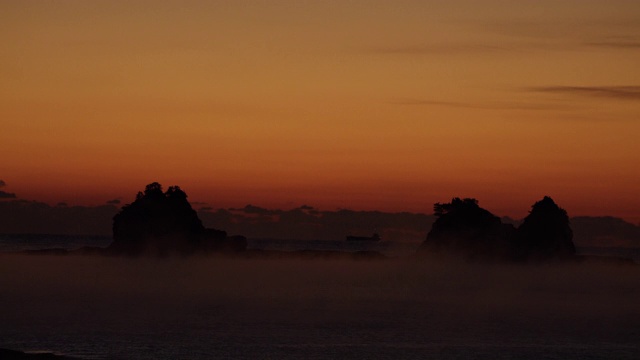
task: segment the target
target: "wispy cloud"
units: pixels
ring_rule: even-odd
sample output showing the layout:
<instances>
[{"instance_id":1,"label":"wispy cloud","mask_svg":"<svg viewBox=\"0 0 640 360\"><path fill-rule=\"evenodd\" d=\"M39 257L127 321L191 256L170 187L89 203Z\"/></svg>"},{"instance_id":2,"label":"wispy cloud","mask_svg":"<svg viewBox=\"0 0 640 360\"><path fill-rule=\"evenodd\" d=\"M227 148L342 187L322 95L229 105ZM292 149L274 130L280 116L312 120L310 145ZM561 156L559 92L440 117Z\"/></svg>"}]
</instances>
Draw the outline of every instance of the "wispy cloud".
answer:
<instances>
[{"instance_id":1,"label":"wispy cloud","mask_svg":"<svg viewBox=\"0 0 640 360\"><path fill-rule=\"evenodd\" d=\"M9 193L4 191L0 191L0 199L3 199L16 198L16 194L14 193Z\"/></svg>"},{"instance_id":2,"label":"wispy cloud","mask_svg":"<svg viewBox=\"0 0 640 360\"><path fill-rule=\"evenodd\" d=\"M593 39L585 42L582 44L590 47L603 48L625 50L629 50L640 49L640 37L628 35L626 36L617 35L619 36L609 36L597 39Z\"/></svg>"},{"instance_id":3,"label":"wispy cloud","mask_svg":"<svg viewBox=\"0 0 640 360\"><path fill-rule=\"evenodd\" d=\"M544 40L553 40L558 38L558 34L570 34L575 31L576 25L564 22L542 21L518 19L512 20L494 21L481 24L477 27L477 31L482 31L510 38L520 38Z\"/></svg>"},{"instance_id":4,"label":"wispy cloud","mask_svg":"<svg viewBox=\"0 0 640 360\"><path fill-rule=\"evenodd\" d=\"M489 53L492 52L501 52L514 50L513 46L506 44L485 44L463 43L442 43L440 44L424 44L401 46L394 46L380 47L368 49L368 52L380 54L399 55L414 55L447 54Z\"/></svg>"},{"instance_id":5,"label":"wispy cloud","mask_svg":"<svg viewBox=\"0 0 640 360\"><path fill-rule=\"evenodd\" d=\"M486 34L485 38L472 41L468 38L455 41L441 42L430 42L399 45L383 45L366 49L365 52L379 54L415 56L426 55L466 55L524 53L535 51L580 51L589 48L600 48L614 50L629 50L640 49L640 38L636 35L640 29L640 22L632 21L609 22L605 21L578 22L556 21L532 21L498 21L489 23L470 25L468 29L476 34Z\"/></svg>"},{"instance_id":6,"label":"wispy cloud","mask_svg":"<svg viewBox=\"0 0 640 360\"><path fill-rule=\"evenodd\" d=\"M480 25L479 30L499 35L505 39L511 39L518 44L525 43L531 43L538 48L565 50L578 50L585 47L609 49L614 50L629 50L640 49L640 37L636 36L640 28L640 22L635 19L620 19L612 20L602 19L583 22L567 21L560 22L556 21L499 21Z\"/></svg>"},{"instance_id":7,"label":"wispy cloud","mask_svg":"<svg viewBox=\"0 0 640 360\"><path fill-rule=\"evenodd\" d=\"M588 46L605 48L620 49L640 49L640 41L596 41L592 42L585 42L584 45Z\"/></svg>"},{"instance_id":8,"label":"wispy cloud","mask_svg":"<svg viewBox=\"0 0 640 360\"><path fill-rule=\"evenodd\" d=\"M16 194L3 191L0 191L0 199L9 199L16 198ZM0 188L4 187L6 186L6 182L4 180L0 180Z\"/></svg>"},{"instance_id":9,"label":"wispy cloud","mask_svg":"<svg viewBox=\"0 0 640 360\"><path fill-rule=\"evenodd\" d=\"M553 104L530 103L508 102L494 102L480 103L466 102L444 101L413 99L401 99L390 101L390 104L414 106L438 106L458 108L478 109L485 110L540 110L561 109L566 107Z\"/></svg>"},{"instance_id":10,"label":"wispy cloud","mask_svg":"<svg viewBox=\"0 0 640 360\"><path fill-rule=\"evenodd\" d=\"M536 87L528 88L529 91L549 93L562 94L580 96L602 97L626 100L640 100L640 86L633 85L631 86L558 86Z\"/></svg>"}]
</instances>

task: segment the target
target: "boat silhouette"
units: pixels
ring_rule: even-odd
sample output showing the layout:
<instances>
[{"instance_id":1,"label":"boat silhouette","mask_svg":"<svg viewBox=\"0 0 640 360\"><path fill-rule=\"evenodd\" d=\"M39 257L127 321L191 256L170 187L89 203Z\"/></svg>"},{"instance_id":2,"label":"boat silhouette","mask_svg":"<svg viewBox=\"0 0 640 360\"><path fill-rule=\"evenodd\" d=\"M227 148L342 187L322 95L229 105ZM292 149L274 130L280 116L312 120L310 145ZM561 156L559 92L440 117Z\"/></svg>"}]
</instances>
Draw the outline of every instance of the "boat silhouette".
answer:
<instances>
[{"instance_id":1,"label":"boat silhouette","mask_svg":"<svg viewBox=\"0 0 640 360\"><path fill-rule=\"evenodd\" d=\"M375 242L380 241L381 238L380 238L379 234L375 233L371 236L354 236L350 235L346 236L346 240L349 241L370 241Z\"/></svg>"}]
</instances>

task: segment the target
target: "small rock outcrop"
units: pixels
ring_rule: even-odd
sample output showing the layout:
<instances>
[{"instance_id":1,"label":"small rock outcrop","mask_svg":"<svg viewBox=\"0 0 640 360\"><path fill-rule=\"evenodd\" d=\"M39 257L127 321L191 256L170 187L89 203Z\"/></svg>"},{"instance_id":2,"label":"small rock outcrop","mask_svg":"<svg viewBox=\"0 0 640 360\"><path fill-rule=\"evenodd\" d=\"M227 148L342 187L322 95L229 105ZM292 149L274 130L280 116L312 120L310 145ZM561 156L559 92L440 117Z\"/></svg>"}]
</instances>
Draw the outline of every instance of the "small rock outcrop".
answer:
<instances>
[{"instance_id":1,"label":"small rock outcrop","mask_svg":"<svg viewBox=\"0 0 640 360\"><path fill-rule=\"evenodd\" d=\"M145 191L138 193L134 202L123 206L120 212L113 217L113 241L106 251L113 254L136 256L144 255L165 256L172 254L187 255L197 253L220 251L241 251L246 249L246 239L240 236L228 237L225 231L205 228L187 199L187 194L177 186L171 186L165 193L159 183L155 182L146 186Z\"/></svg>"}]
</instances>

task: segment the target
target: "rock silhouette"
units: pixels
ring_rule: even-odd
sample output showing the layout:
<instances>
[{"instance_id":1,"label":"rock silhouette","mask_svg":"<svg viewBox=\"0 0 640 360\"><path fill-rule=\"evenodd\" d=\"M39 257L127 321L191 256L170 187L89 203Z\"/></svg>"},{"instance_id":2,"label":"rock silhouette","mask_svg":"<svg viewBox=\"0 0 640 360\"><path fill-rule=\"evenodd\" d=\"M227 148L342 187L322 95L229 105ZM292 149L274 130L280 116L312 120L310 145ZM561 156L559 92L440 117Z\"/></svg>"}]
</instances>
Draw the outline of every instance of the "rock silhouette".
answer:
<instances>
[{"instance_id":1,"label":"rock silhouette","mask_svg":"<svg viewBox=\"0 0 640 360\"><path fill-rule=\"evenodd\" d=\"M550 197L546 196L544 198L533 205L529 215L524 220L517 230L517 240L514 244L516 247L514 253L517 259L530 259L545 260L555 258L568 258L574 256L576 251L573 241L573 233L570 227L569 218L566 211L558 206Z\"/></svg>"},{"instance_id":2,"label":"rock silhouette","mask_svg":"<svg viewBox=\"0 0 640 360\"><path fill-rule=\"evenodd\" d=\"M426 239L419 248L419 253L432 252L447 252L462 255L469 259L504 259L510 255L510 240L514 231L513 226L501 223L500 218L478 205L478 200L471 198L455 198L449 203L435 203L434 208L434 214L437 218L428 234Z\"/></svg>"},{"instance_id":3,"label":"rock silhouette","mask_svg":"<svg viewBox=\"0 0 640 360\"><path fill-rule=\"evenodd\" d=\"M455 198L449 203L435 203L434 214L437 218L423 243L418 250L419 254L434 252L446 252L462 256L470 260L539 261L572 258L575 254L575 247L572 240L572 233L566 211L557 206L550 197L545 196L542 200L534 204L530 213L519 228L501 222L500 218L478 205L478 200L471 198Z\"/></svg>"},{"instance_id":4,"label":"rock silhouette","mask_svg":"<svg viewBox=\"0 0 640 360\"><path fill-rule=\"evenodd\" d=\"M246 249L246 239L240 236L228 237L225 231L205 228L195 211L187 200L187 194L177 186L171 186L165 193L159 183L155 182L146 186L144 192L138 192L135 202L123 206L120 212L113 217L113 242L106 250L111 253L135 256L144 255L166 256L172 254L187 255L197 253L217 251L241 251Z\"/></svg>"}]
</instances>

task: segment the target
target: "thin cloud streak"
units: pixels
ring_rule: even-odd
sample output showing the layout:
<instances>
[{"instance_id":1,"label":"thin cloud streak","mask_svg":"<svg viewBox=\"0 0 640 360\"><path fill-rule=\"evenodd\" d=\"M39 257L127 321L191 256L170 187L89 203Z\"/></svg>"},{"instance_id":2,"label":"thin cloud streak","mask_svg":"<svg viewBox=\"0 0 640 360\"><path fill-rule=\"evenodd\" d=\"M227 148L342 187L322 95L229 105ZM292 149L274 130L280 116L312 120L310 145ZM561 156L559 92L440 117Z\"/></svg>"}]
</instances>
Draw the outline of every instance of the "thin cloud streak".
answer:
<instances>
[{"instance_id":1,"label":"thin cloud streak","mask_svg":"<svg viewBox=\"0 0 640 360\"><path fill-rule=\"evenodd\" d=\"M573 46L567 43L520 42L507 42L503 43L446 43L402 46L388 46L369 48L365 52L384 55L400 55L413 56L436 55L458 55L481 54L498 54L521 53L533 51L564 51L571 50Z\"/></svg>"},{"instance_id":2,"label":"thin cloud streak","mask_svg":"<svg viewBox=\"0 0 640 360\"><path fill-rule=\"evenodd\" d=\"M584 45L594 47L608 48L617 49L640 49L640 41L602 41L600 42L590 42L584 43Z\"/></svg>"},{"instance_id":3,"label":"thin cloud streak","mask_svg":"<svg viewBox=\"0 0 640 360\"><path fill-rule=\"evenodd\" d=\"M610 36L599 39L594 39L583 43L584 46L603 48L611 49L628 50L640 49L640 38L636 36Z\"/></svg>"},{"instance_id":4,"label":"thin cloud streak","mask_svg":"<svg viewBox=\"0 0 640 360\"><path fill-rule=\"evenodd\" d=\"M417 55L440 54L456 54L479 53L513 51L514 47L510 45L482 44L467 44L463 43L455 44L450 43L448 44L440 44L414 45L394 47L381 47L370 49L368 51L379 54L400 55Z\"/></svg>"},{"instance_id":5,"label":"thin cloud streak","mask_svg":"<svg viewBox=\"0 0 640 360\"><path fill-rule=\"evenodd\" d=\"M530 104L511 102L513 103L503 102L484 103L486 104L465 102L445 101L422 100L412 99L406 99L402 100L391 101L390 104L413 106L440 106L458 108L478 109L485 110L549 110L553 109L558 110L566 109L566 107L548 104Z\"/></svg>"},{"instance_id":6,"label":"thin cloud streak","mask_svg":"<svg viewBox=\"0 0 640 360\"><path fill-rule=\"evenodd\" d=\"M534 87L527 89L530 91L548 93L563 94L579 96L602 97L626 100L640 100L640 86L632 85L634 86L558 86Z\"/></svg>"},{"instance_id":7,"label":"thin cloud streak","mask_svg":"<svg viewBox=\"0 0 640 360\"><path fill-rule=\"evenodd\" d=\"M528 44L528 48L534 48L548 50L578 50L586 48L600 48L614 50L632 50L640 48L640 39L636 35L640 28L640 22L635 20L610 22L612 21L591 21L587 23L582 23L538 21L508 21L489 23L480 26L480 31L485 31L514 39L521 39L523 43L517 41L517 47L521 48ZM613 33L616 35L602 36L603 33Z\"/></svg>"}]
</instances>

